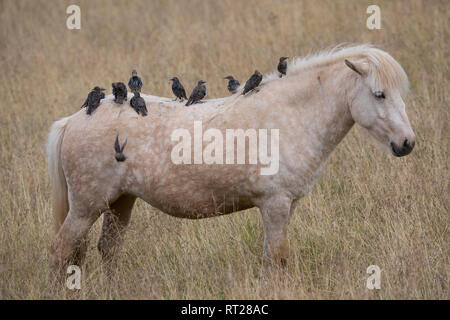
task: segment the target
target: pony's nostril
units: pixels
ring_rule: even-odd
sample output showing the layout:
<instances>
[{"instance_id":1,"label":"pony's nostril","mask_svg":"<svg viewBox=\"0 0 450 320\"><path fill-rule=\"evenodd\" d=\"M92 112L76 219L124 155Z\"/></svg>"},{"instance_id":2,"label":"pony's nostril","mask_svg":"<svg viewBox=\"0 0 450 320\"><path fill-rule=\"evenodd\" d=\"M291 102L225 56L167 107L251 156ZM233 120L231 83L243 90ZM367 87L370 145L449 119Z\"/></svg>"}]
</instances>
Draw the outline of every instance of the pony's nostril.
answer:
<instances>
[{"instance_id":1,"label":"pony's nostril","mask_svg":"<svg viewBox=\"0 0 450 320\"><path fill-rule=\"evenodd\" d=\"M408 141L409 140L405 139L403 145L403 147L408 148L409 146Z\"/></svg>"},{"instance_id":2,"label":"pony's nostril","mask_svg":"<svg viewBox=\"0 0 450 320\"><path fill-rule=\"evenodd\" d=\"M398 157L400 157L410 154L413 148L414 148L415 142L414 140L410 142L408 139L405 139L401 145L398 145L394 143L396 142L391 142L391 147L394 155Z\"/></svg>"},{"instance_id":3,"label":"pony's nostril","mask_svg":"<svg viewBox=\"0 0 450 320\"><path fill-rule=\"evenodd\" d=\"M414 141L408 141L408 139L405 139L403 142L402 146L400 150L397 150L399 156L405 156L411 152L414 147L415 142ZM395 154L395 151L394 152Z\"/></svg>"},{"instance_id":4,"label":"pony's nostril","mask_svg":"<svg viewBox=\"0 0 450 320\"><path fill-rule=\"evenodd\" d=\"M412 150L414 147L415 143L414 139L413 141L408 141L408 139L405 139L403 144L403 148L407 149L408 150Z\"/></svg>"}]
</instances>

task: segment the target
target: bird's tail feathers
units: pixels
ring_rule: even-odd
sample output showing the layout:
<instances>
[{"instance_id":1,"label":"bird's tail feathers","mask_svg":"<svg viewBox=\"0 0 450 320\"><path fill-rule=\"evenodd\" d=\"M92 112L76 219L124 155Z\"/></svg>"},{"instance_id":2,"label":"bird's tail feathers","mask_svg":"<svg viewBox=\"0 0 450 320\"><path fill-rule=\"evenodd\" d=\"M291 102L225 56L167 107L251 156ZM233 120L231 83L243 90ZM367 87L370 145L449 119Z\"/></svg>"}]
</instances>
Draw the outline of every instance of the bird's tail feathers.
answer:
<instances>
[{"instance_id":1,"label":"bird's tail feathers","mask_svg":"<svg viewBox=\"0 0 450 320\"><path fill-rule=\"evenodd\" d=\"M127 145L127 138L124 143L120 149L120 151L122 154L124 150L126 145Z\"/></svg>"}]
</instances>

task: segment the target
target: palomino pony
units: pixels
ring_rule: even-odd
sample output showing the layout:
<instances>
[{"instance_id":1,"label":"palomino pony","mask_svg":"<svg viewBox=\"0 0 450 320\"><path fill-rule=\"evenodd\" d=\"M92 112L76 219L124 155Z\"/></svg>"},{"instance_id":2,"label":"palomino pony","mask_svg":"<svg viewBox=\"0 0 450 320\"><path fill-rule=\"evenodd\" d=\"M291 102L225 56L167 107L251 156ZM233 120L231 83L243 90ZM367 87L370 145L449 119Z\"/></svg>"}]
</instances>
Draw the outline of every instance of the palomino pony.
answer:
<instances>
[{"instance_id":1,"label":"palomino pony","mask_svg":"<svg viewBox=\"0 0 450 320\"><path fill-rule=\"evenodd\" d=\"M349 131L355 122L367 129L376 140L390 148L395 156L404 156L411 152L415 143L415 136L405 112L404 97L408 90L408 79L400 64L384 51L367 45L360 45L335 49L305 58L294 59L289 65L287 76L280 79L275 72L265 77L258 91L242 96L242 87L234 96L210 100L188 107L171 99L144 95L149 113L147 117L140 116L126 103L122 105L115 104L111 95L106 97L92 116L87 115L84 109L53 124L48 140L48 160L57 233L51 248L52 266L58 269L68 262L80 264L85 254L85 239L90 228L100 215L104 214L103 229L98 245L103 258L108 261L116 255L121 246L124 229L128 224L133 206L137 197L168 214L176 217L196 219L226 214L258 206L261 213L265 232L264 247L264 259L283 264L287 256L287 230L289 221L299 200L311 190L330 154ZM277 130L279 140L271 140L271 154L279 153L279 160L274 171L262 175L263 161L248 163L254 154L249 153L244 156L246 163L222 161L224 156L221 150L215 149L216 162L203 163L201 153L207 141L232 129L246 130L244 137L244 153L248 137L249 150L252 140L249 128ZM181 140L174 139L174 132L181 129L196 140L197 145L191 155L191 141L183 141L183 162L173 158L174 148ZM126 162L116 162L114 155L114 142L117 135L128 143L124 151ZM195 137L194 120L203 132L212 129L213 135ZM232 147L236 147L237 141L232 139ZM214 144L221 149L222 143Z\"/></svg>"}]
</instances>

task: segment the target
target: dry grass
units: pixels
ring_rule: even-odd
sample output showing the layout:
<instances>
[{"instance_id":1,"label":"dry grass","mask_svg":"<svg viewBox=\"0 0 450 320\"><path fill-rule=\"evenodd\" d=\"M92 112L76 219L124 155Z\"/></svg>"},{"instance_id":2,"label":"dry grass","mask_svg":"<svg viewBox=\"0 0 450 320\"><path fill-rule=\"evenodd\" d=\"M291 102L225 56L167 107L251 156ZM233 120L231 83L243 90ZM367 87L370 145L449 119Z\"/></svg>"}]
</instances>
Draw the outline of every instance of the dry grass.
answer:
<instances>
[{"instance_id":1,"label":"dry grass","mask_svg":"<svg viewBox=\"0 0 450 320\"><path fill-rule=\"evenodd\" d=\"M82 30L67 31L65 9L73 1L0 1L0 142L0 299L67 298L159 298L175 299L194 298L303 299L330 298L449 299L449 53L449 6L447 1L376 1L382 9L382 30L370 31L365 27L366 7L374 1L236 1L79 1L82 13ZM48 248L53 235L44 146L50 124L55 120L78 110L90 88L97 84L109 88L112 81L126 81L132 68L139 69L145 84L144 93L171 96L168 78L177 74L190 91L198 78L208 80L209 97L226 96L224 75L232 74L243 81L257 68L264 73L273 70L279 55L301 55L343 42L370 42L390 52L402 65L409 75L412 91L407 110L418 139L416 148L410 156L398 159L383 153L362 129L355 127L331 157L327 168L311 194L302 200L289 228L291 256L284 274L264 276L261 260L263 232L257 209L229 216L197 221L175 219L139 201L133 213L116 280L108 284L102 273L96 245L101 221L97 222L90 234L90 246L81 291L74 293L63 289L53 293L48 290ZM366 290L366 267L374 263L382 268L381 290Z\"/></svg>"}]
</instances>

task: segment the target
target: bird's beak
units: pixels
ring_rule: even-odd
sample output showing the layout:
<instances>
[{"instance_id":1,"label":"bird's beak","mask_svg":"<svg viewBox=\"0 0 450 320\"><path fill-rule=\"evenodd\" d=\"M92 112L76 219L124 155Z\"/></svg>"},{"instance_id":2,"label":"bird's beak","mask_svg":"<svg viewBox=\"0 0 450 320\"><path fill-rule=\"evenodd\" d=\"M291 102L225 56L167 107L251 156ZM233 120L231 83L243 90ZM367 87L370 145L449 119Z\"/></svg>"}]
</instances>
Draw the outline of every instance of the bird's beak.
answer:
<instances>
[{"instance_id":1,"label":"bird's beak","mask_svg":"<svg viewBox=\"0 0 450 320\"><path fill-rule=\"evenodd\" d=\"M103 88L100 88L101 91L105 91L107 89Z\"/></svg>"}]
</instances>

